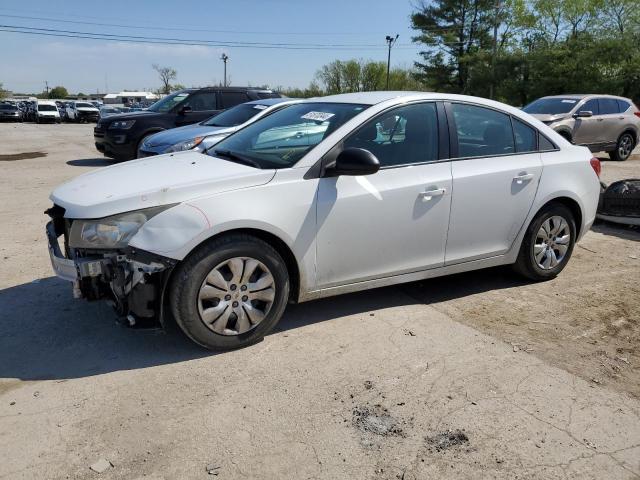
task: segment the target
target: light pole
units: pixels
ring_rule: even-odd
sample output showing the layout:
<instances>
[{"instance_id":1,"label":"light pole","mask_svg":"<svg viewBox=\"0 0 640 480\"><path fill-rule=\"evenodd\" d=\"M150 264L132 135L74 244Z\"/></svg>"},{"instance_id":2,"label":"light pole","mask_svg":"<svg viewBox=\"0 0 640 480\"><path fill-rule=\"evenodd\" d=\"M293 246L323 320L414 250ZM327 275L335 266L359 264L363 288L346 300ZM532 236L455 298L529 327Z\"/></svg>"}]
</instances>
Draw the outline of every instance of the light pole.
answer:
<instances>
[{"instance_id":1,"label":"light pole","mask_svg":"<svg viewBox=\"0 0 640 480\"><path fill-rule=\"evenodd\" d=\"M392 47L396 42L399 36L397 33L395 37L390 36L386 36L386 41L388 45L388 56L387 67L386 86L387 91L389 88L390 63L390 59L391 49Z\"/></svg>"},{"instance_id":2,"label":"light pole","mask_svg":"<svg viewBox=\"0 0 640 480\"><path fill-rule=\"evenodd\" d=\"M227 85L227 61L229 58L227 54L225 53L223 53L221 57L221 59L224 63L224 81L223 86L226 87Z\"/></svg>"}]
</instances>

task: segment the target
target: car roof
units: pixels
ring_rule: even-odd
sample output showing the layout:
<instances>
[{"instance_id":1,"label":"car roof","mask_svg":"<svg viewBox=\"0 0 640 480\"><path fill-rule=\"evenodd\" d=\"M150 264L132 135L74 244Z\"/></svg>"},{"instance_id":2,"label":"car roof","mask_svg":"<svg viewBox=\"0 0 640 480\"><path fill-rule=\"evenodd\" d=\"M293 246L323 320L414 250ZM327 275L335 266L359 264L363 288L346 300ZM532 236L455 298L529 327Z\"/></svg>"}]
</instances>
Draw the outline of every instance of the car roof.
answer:
<instances>
[{"instance_id":1,"label":"car roof","mask_svg":"<svg viewBox=\"0 0 640 480\"><path fill-rule=\"evenodd\" d=\"M628 98L613 95L603 94L568 94L564 95L556 95L541 97L542 98L563 98L582 99L590 97L601 97L618 99L623 100L630 100Z\"/></svg>"}]
</instances>

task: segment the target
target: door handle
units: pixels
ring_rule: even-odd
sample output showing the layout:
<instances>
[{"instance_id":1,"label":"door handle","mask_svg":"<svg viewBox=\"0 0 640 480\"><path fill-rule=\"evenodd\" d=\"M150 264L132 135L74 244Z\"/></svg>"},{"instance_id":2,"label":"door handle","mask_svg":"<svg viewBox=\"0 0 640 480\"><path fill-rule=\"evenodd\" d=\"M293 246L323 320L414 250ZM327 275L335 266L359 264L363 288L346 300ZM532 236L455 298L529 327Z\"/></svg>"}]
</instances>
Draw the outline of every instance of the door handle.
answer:
<instances>
[{"instance_id":1,"label":"door handle","mask_svg":"<svg viewBox=\"0 0 640 480\"><path fill-rule=\"evenodd\" d=\"M443 196L446 192L446 189L442 188L439 189L431 190L419 193L419 197L424 201L428 201L435 197Z\"/></svg>"},{"instance_id":2,"label":"door handle","mask_svg":"<svg viewBox=\"0 0 640 480\"><path fill-rule=\"evenodd\" d=\"M522 174L514 177L513 180L518 184L522 184L526 181L530 181L534 178L534 174Z\"/></svg>"}]
</instances>

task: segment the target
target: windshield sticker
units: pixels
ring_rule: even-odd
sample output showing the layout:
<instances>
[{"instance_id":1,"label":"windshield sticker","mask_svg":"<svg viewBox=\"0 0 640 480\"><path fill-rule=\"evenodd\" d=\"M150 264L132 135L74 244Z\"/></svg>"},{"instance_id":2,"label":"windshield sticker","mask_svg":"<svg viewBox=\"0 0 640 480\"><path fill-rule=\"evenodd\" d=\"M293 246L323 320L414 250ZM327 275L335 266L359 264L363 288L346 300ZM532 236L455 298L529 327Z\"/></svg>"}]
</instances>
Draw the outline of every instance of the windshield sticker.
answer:
<instances>
[{"instance_id":1,"label":"windshield sticker","mask_svg":"<svg viewBox=\"0 0 640 480\"><path fill-rule=\"evenodd\" d=\"M323 122L326 121L335 115L335 114L331 113L321 112L312 112L314 111L310 112L300 117L304 119Z\"/></svg>"},{"instance_id":2,"label":"windshield sticker","mask_svg":"<svg viewBox=\"0 0 640 480\"><path fill-rule=\"evenodd\" d=\"M263 109L269 108L265 105L256 105L252 108L260 110L265 110Z\"/></svg>"},{"instance_id":3,"label":"windshield sticker","mask_svg":"<svg viewBox=\"0 0 640 480\"><path fill-rule=\"evenodd\" d=\"M563 99L561 102L562 103L567 103L574 104L578 101L574 100Z\"/></svg>"}]
</instances>

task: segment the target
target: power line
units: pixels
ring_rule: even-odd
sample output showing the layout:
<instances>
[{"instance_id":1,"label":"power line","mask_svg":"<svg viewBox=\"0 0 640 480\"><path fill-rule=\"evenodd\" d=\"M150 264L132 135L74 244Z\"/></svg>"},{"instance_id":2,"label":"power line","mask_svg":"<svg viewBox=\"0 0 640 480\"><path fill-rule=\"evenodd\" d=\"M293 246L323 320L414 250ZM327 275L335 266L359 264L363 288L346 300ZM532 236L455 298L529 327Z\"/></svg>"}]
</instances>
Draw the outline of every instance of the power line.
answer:
<instances>
[{"instance_id":1,"label":"power line","mask_svg":"<svg viewBox=\"0 0 640 480\"><path fill-rule=\"evenodd\" d=\"M19 29L28 32L39 32L87 36L103 39L128 40L160 42L203 44L210 44L214 46L238 47L242 46L247 47L273 47L278 48L282 47L301 48L322 48L327 49L344 48L348 49L371 48L380 48L382 45L372 44L328 44L306 43L287 43L263 42L228 41L201 39L189 39L170 37L158 37L114 34L57 29L2 24L0 27L7 29ZM413 47L410 44L404 46Z\"/></svg>"},{"instance_id":2,"label":"power line","mask_svg":"<svg viewBox=\"0 0 640 480\"><path fill-rule=\"evenodd\" d=\"M93 22L53 18L47 17L18 15L0 14L0 17L45 21L57 23L112 27L117 28L125 28L141 30L184 31L196 32L219 33L262 35L296 35L300 36L319 35L356 35L360 36L365 35L378 35L378 32L291 32L261 31L229 30L221 30L206 28L194 28L194 26L186 26L183 28L164 26L150 26L136 25L117 23ZM450 27L431 27L421 28L420 31L427 32L433 32L457 30L462 26L452 26Z\"/></svg>"},{"instance_id":3,"label":"power line","mask_svg":"<svg viewBox=\"0 0 640 480\"><path fill-rule=\"evenodd\" d=\"M196 46L271 49L296 50L378 50L382 45L368 44L305 44L283 43L226 41L156 37L111 34L55 29L29 27L14 25L0 25L0 31L23 34L70 38L125 42L126 43L171 45ZM422 48L418 45L407 44L396 47L405 50ZM466 42L438 42L437 45L458 45Z\"/></svg>"}]
</instances>

